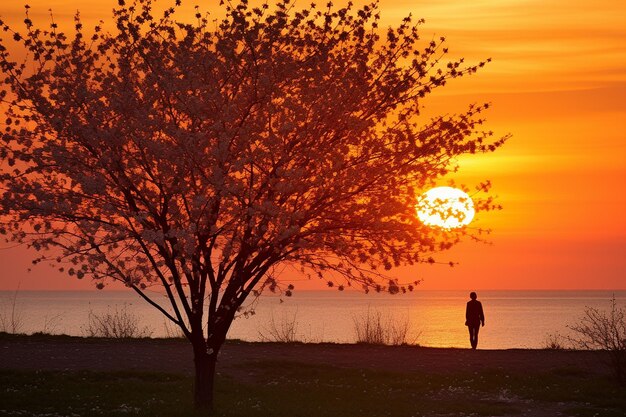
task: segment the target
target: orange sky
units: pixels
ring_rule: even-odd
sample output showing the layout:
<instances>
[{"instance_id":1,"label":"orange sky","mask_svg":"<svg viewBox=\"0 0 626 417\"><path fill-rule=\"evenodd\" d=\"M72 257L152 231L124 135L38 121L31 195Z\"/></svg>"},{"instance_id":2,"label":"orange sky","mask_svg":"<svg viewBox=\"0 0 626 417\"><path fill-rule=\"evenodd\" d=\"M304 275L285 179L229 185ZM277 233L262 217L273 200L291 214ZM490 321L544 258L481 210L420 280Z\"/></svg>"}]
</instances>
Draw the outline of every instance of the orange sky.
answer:
<instances>
[{"instance_id":1,"label":"orange sky","mask_svg":"<svg viewBox=\"0 0 626 417\"><path fill-rule=\"evenodd\" d=\"M457 179L469 185L489 178L504 208L502 212L480 214L473 225L492 228L491 245L464 243L440 257L461 262L457 267L425 266L398 269L397 275L404 280L423 278L422 289L626 289L626 24L626 2L613 0L576 1L554 0L447 0L380 0L383 22L392 24L408 14L427 20L421 32L424 38L446 36L452 56L464 56L470 63L492 57L494 61L475 76L451 82L427 101L428 111L450 112L463 110L467 103L489 101L494 107L487 115L489 128L500 134L513 133L513 138L494 154L464 159ZM0 248L0 289L46 289L89 289L92 284L61 275L43 265L28 273L28 254L23 248L7 248L3 244ZM87 26L99 19L108 20L115 1L105 0L30 0L31 16L41 23L47 22L48 8L52 7L57 21L68 19L78 7ZM0 8L0 14L9 23L23 20L23 9L19 4L5 3ZM195 1L205 8L217 2ZM299 282L301 288L318 286ZM184 5L191 12L194 2Z\"/></svg>"}]
</instances>

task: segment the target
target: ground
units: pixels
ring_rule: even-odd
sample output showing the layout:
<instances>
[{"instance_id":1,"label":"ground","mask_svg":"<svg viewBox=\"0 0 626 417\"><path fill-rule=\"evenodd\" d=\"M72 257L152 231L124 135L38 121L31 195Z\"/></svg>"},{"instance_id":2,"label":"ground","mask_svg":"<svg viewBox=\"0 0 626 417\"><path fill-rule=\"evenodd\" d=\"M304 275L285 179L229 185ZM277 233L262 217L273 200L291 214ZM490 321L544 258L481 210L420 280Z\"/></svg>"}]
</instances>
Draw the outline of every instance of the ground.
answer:
<instances>
[{"instance_id":1,"label":"ground","mask_svg":"<svg viewBox=\"0 0 626 417\"><path fill-rule=\"evenodd\" d=\"M388 346L320 344L249 343L228 341L219 355L217 399L219 415L230 416L288 416L459 416L484 415L548 417L561 416L626 416L626 390L611 380L610 369L597 352L556 350L484 350L427 348L415 346ZM193 363L190 345L182 340L115 340L41 336L16 336L4 334L0 338L0 415L76 416L99 415L166 415L167 403L180 402L179 415L185 415ZM121 402L133 384L146 389L151 400L162 403L153 409L131 396ZM127 387L105 402L102 395L89 391L89 385L117 393L117 385ZM29 405L27 390L38 393L39 403ZM80 390L83 400L67 394ZM98 406L84 407L85 398Z\"/></svg>"}]
</instances>

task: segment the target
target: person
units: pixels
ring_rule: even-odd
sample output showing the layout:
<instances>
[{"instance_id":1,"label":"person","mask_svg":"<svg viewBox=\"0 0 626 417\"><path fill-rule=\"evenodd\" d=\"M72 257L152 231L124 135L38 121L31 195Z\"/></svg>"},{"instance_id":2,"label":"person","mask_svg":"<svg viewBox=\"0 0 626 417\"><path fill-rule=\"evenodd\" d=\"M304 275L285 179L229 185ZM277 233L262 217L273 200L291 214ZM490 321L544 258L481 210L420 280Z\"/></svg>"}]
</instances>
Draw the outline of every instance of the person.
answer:
<instances>
[{"instance_id":1,"label":"person","mask_svg":"<svg viewBox=\"0 0 626 417\"><path fill-rule=\"evenodd\" d=\"M471 300L467 302L466 313L466 320L465 324L468 328L470 337L471 348L476 350L478 342L478 336L481 325L484 326L485 320L483 309L481 302L477 300L477 294L471 291L470 296Z\"/></svg>"}]
</instances>

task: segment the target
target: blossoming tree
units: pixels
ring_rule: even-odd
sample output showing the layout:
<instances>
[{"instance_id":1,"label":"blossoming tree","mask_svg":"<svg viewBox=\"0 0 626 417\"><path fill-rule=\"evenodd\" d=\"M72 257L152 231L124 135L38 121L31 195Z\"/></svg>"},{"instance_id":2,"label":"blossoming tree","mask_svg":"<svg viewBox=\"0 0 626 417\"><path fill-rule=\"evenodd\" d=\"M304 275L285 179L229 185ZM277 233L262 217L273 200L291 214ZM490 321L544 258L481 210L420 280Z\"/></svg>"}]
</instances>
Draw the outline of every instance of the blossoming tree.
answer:
<instances>
[{"instance_id":1,"label":"blossoming tree","mask_svg":"<svg viewBox=\"0 0 626 417\"><path fill-rule=\"evenodd\" d=\"M36 28L26 11L24 31L1 24L11 39L0 42L4 127L1 134L1 232L11 241L26 243L43 254L35 262L49 260L76 278L91 277L100 289L110 280L122 282L176 324L193 346L195 362L194 400L197 407L211 408L216 360L231 324L246 299L257 296L264 287L290 293L293 287L283 287L274 271L279 264L300 265L304 274L316 274L341 288L348 285L394 293L411 289L379 272L398 265L429 261L428 254L451 246L464 231L451 232L424 227L415 217L416 193L451 170L453 158L466 153L491 152L504 142L481 130L483 106L472 106L464 113L421 120L419 116L423 98L450 79L475 72L483 63L467 66L461 61L444 62L444 39L422 43L409 17L396 28L379 29L377 5L295 9L288 0L252 8L246 0L221 6L219 20L197 13L195 23L180 23L174 17L176 6L155 14L150 0L139 0L128 6L121 0L110 33L99 27L86 34L77 15L73 35L63 33L54 22L45 30ZM160 287L169 303L163 304L146 289ZM12 59L13 43L21 45L25 60ZM488 198L477 205L488 210L493 203Z\"/></svg>"}]
</instances>

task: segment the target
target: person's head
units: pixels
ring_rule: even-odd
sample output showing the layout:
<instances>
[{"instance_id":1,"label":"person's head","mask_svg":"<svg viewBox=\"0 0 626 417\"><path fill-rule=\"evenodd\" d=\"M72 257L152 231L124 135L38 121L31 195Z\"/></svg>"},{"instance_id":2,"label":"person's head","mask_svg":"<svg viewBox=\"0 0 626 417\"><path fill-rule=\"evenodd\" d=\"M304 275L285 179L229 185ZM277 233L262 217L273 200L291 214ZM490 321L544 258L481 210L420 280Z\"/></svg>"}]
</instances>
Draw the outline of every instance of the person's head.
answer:
<instances>
[{"instance_id":1,"label":"person's head","mask_svg":"<svg viewBox=\"0 0 626 417\"><path fill-rule=\"evenodd\" d=\"M476 300L477 298L477 294L475 292L471 292L470 294L470 298L473 300Z\"/></svg>"}]
</instances>

